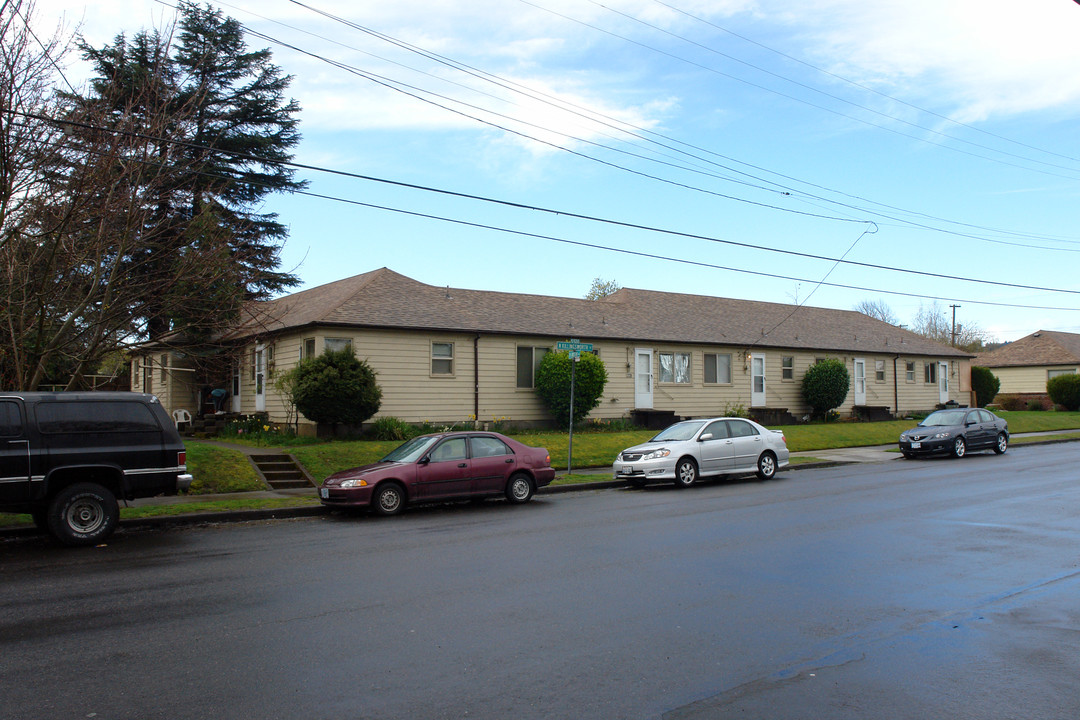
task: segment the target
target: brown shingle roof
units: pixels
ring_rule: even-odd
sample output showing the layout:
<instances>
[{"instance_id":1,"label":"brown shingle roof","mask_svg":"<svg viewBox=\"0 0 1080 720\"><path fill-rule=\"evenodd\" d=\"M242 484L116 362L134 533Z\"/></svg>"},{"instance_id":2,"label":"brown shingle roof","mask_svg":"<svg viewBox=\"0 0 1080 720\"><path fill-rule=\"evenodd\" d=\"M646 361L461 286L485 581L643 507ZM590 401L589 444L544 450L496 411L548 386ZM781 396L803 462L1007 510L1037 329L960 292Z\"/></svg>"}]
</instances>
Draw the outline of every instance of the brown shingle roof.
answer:
<instances>
[{"instance_id":1,"label":"brown shingle roof","mask_svg":"<svg viewBox=\"0 0 1080 720\"><path fill-rule=\"evenodd\" d=\"M252 318L232 335L236 338L314 325L440 330L547 336L555 338L579 337L585 339L729 345L739 347L772 347L841 352L867 352L918 355L970 357L968 353L942 345L859 312L623 288L602 301L429 286L384 268L260 304L259 318Z\"/></svg>"},{"instance_id":2,"label":"brown shingle roof","mask_svg":"<svg viewBox=\"0 0 1080 720\"><path fill-rule=\"evenodd\" d=\"M1051 331L1039 331L988 353L982 354L976 357L975 364L986 367L1006 367L1060 365L1075 365L1080 363L1080 334Z\"/></svg>"}]
</instances>

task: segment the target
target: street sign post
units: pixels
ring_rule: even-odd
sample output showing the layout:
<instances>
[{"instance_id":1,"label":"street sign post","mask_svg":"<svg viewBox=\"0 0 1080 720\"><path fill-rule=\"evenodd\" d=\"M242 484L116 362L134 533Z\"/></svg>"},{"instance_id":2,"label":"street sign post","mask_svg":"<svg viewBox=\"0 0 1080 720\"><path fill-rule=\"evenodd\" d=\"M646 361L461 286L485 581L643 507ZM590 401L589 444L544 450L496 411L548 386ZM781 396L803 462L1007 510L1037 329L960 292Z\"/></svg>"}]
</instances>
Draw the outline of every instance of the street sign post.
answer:
<instances>
[{"instance_id":1,"label":"street sign post","mask_svg":"<svg viewBox=\"0 0 1080 720\"><path fill-rule=\"evenodd\" d=\"M572 469L573 418L574 414L574 397L576 373L576 364L580 359L580 352L590 352L594 349L592 343L583 343L576 339L568 341L561 341L556 343L556 350L567 351L571 362L570 413L568 451L568 475Z\"/></svg>"}]
</instances>

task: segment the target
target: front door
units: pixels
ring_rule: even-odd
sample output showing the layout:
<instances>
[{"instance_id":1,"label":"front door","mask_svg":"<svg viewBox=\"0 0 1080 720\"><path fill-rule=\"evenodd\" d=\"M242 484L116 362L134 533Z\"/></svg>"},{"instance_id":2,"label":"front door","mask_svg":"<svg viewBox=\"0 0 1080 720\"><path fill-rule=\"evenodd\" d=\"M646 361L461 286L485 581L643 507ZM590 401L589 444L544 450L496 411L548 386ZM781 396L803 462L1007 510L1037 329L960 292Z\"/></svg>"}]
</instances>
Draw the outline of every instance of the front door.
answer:
<instances>
[{"instance_id":1,"label":"front door","mask_svg":"<svg viewBox=\"0 0 1080 720\"><path fill-rule=\"evenodd\" d=\"M266 351L264 347L260 345L255 349L255 387L254 391L256 412L260 412L265 411L265 391L266 357Z\"/></svg>"},{"instance_id":2,"label":"front door","mask_svg":"<svg viewBox=\"0 0 1080 720\"><path fill-rule=\"evenodd\" d=\"M726 420L717 420L707 426L699 437L699 454L701 462L700 472L703 476L723 473L730 470L734 467L733 443L730 437Z\"/></svg>"},{"instance_id":3,"label":"front door","mask_svg":"<svg viewBox=\"0 0 1080 720\"><path fill-rule=\"evenodd\" d=\"M653 354L651 349L644 349L638 348L635 352L635 408L646 409L653 409Z\"/></svg>"},{"instance_id":4,"label":"front door","mask_svg":"<svg viewBox=\"0 0 1080 720\"><path fill-rule=\"evenodd\" d=\"M948 364L945 362L938 362L939 403L947 403L949 399Z\"/></svg>"},{"instance_id":5,"label":"front door","mask_svg":"<svg viewBox=\"0 0 1080 720\"><path fill-rule=\"evenodd\" d=\"M241 381L242 365L241 360L238 358L233 361L230 400L232 413L241 413Z\"/></svg>"},{"instance_id":6,"label":"front door","mask_svg":"<svg viewBox=\"0 0 1080 720\"><path fill-rule=\"evenodd\" d=\"M30 474L30 448L23 418L22 402L11 400L0 400L0 501L9 502L23 502L29 500Z\"/></svg>"},{"instance_id":7,"label":"front door","mask_svg":"<svg viewBox=\"0 0 1080 720\"><path fill-rule=\"evenodd\" d=\"M472 486L472 475L468 458L465 437L457 437L444 440L428 454L426 463L422 463L417 469L416 494L418 498L434 498L451 497L468 494Z\"/></svg>"},{"instance_id":8,"label":"front door","mask_svg":"<svg viewBox=\"0 0 1080 720\"><path fill-rule=\"evenodd\" d=\"M854 405L859 406L866 406L866 366L865 359L858 358L854 360Z\"/></svg>"},{"instance_id":9,"label":"front door","mask_svg":"<svg viewBox=\"0 0 1080 720\"><path fill-rule=\"evenodd\" d=\"M751 378L752 382L751 399L751 407L762 407L766 406L766 396L765 355L761 354L753 354L751 357Z\"/></svg>"}]
</instances>

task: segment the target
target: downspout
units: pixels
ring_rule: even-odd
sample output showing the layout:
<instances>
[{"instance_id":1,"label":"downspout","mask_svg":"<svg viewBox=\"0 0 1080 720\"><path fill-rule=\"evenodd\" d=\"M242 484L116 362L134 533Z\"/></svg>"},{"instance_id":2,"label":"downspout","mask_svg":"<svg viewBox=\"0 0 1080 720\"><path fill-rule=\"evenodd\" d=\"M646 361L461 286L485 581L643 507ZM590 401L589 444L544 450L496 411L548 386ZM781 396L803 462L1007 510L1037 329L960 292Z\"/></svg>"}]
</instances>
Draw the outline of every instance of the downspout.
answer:
<instances>
[{"instance_id":1,"label":"downspout","mask_svg":"<svg viewBox=\"0 0 1080 720\"><path fill-rule=\"evenodd\" d=\"M895 355L893 359L894 381L894 417L899 417L898 390L898 361L899 355Z\"/></svg>"},{"instance_id":2,"label":"downspout","mask_svg":"<svg viewBox=\"0 0 1080 720\"><path fill-rule=\"evenodd\" d=\"M478 332L474 338L474 411L473 415L474 419L474 427L479 427L480 389L479 347L480 334Z\"/></svg>"}]
</instances>

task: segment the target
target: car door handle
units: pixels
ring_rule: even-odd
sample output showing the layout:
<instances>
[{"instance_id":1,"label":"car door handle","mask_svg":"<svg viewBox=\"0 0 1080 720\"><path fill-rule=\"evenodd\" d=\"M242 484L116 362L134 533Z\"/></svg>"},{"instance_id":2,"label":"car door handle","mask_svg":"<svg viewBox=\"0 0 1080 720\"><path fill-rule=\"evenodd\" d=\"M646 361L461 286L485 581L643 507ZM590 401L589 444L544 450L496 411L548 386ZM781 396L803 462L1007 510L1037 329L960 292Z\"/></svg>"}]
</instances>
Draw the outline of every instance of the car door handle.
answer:
<instances>
[{"instance_id":1,"label":"car door handle","mask_svg":"<svg viewBox=\"0 0 1080 720\"><path fill-rule=\"evenodd\" d=\"M511 458L507 458L504 462L508 464L513 463L515 459Z\"/></svg>"},{"instance_id":2,"label":"car door handle","mask_svg":"<svg viewBox=\"0 0 1080 720\"><path fill-rule=\"evenodd\" d=\"M468 466L467 463L461 463L457 466L460 468L464 468Z\"/></svg>"}]
</instances>

